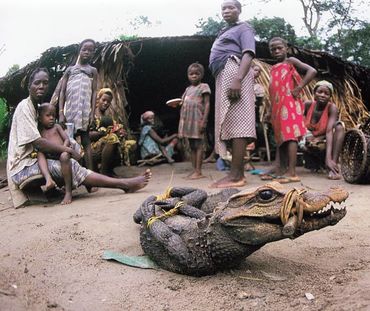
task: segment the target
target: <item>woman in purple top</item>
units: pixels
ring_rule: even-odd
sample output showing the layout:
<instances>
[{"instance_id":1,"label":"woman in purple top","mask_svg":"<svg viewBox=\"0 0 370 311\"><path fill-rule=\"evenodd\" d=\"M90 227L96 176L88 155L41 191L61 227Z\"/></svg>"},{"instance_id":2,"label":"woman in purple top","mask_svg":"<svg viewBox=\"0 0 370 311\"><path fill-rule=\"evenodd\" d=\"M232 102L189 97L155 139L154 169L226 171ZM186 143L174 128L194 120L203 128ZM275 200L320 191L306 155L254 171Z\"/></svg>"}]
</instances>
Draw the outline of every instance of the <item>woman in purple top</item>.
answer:
<instances>
[{"instance_id":1,"label":"woman in purple top","mask_svg":"<svg viewBox=\"0 0 370 311\"><path fill-rule=\"evenodd\" d=\"M255 107L254 82L253 71L250 70L252 61L255 55L255 50L254 29L247 23L238 21L241 10L241 5L239 1L233 0L227 0L222 3L221 9L223 18L228 24L219 34L212 47L210 57L209 66L216 80L215 109L215 149L222 159L226 154L226 142L231 148L232 156L231 169L228 175L212 184L212 188L243 187L246 183L246 179L244 175L244 158L246 145L254 141L256 137L255 124Z\"/></svg>"}]
</instances>

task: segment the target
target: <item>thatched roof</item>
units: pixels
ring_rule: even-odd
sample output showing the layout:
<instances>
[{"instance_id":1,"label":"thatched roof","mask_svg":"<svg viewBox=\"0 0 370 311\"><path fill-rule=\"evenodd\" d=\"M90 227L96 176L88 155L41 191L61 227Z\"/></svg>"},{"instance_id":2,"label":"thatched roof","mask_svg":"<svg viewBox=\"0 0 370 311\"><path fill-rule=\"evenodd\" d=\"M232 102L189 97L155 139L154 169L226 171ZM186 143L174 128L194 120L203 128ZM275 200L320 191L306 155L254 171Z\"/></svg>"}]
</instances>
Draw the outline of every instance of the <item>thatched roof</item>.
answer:
<instances>
[{"instance_id":1,"label":"thatched roof","mask_svg":"<svg viewBox=\"0 0 370 311\"><path fill-rule=\"evenodd\" d=\"M201 36L187 36L181 37L146 38L127 42L117 41L102 43L98 43L96 56L93 65L98 69L100 86L109 86L115 90L115 102L112 109L125 121L128 113L130 126L134 128L138 126L140 114L146 110L154 110L170 128L177 129L178 111L167 107L164 103L169 99L180 97L188 84L186 73L187 66L191 63L197 61L207 67L209 54L214 38ZM317 79L325 79L335 83L336 89L336 98L337 104L344 113L349 115L347 123L358 123L363 118L367 117L367 110L364 105L370 108L370 89L366 86L370 85L370 68L361 67L349 62L344 61L327 53L291 47L291 52L294 56L316 68L319 74ZM33 69L40 66L48 68L51 72L51 88L52 92L67 66L75 62L78 50L78 44L65 47L51 48L43 53L41 58L19 70L11 76L0 79L0 96L6 99L10 107L14 107L23 98L27 95L26 84L29 75ZM266 42L257 42L257 57L268 68L269 64L273 64ZM207 70L204 79L214 91L214 79ZM310 89L306 92L310 97Z\"/></svg>"}]
</instances>

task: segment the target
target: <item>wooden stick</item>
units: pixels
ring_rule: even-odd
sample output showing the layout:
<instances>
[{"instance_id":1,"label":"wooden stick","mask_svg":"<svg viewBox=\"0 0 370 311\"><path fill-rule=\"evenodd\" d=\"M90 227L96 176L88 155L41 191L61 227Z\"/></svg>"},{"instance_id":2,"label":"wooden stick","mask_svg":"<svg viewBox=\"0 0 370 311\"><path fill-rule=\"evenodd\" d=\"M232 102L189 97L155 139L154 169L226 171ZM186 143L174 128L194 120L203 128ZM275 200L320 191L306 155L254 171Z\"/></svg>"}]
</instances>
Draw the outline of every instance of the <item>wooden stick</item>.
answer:
<instances>
[{"instance_id":1,"label":"wooden stick","mask_svg":"<svg viewBox=\"0 0 370 311\"><path fill-rule=\"evenodd\" d=\"M295 232L297 228L298 221L298 217L295 215L294 215L289 218L287 223L285 225L282 231L283 235L287 237L291 237Z\"/></svg>"}]
</instances>

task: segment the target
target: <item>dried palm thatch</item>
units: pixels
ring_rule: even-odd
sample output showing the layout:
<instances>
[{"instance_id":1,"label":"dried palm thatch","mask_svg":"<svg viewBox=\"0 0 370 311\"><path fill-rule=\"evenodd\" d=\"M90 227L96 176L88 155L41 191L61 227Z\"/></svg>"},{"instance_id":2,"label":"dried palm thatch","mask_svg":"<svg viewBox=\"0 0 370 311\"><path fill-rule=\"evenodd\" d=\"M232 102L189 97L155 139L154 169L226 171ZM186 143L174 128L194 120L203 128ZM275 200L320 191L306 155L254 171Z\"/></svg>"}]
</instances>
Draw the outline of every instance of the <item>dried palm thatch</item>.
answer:
<instances>
[{"instance_id":1,"label":"dried palm thatch","mask_svg":"<svg viewBox=\"0 0 370 311\"><path fill-rule=\"evenodd\" d=\"M194 36L178 37L148 38L127 42L116 41L97 44L97 49L93 65L98 69L99 77L99 87L110 87L115 94L111 110L127 127L127 115L125 107L130 109L130 128L138 126L140 115L146 110L153 110L160 116L167 129L177 131L178 111L167 107L164 103L169 99L180 97L188 84L186 73L187 66L191 63L197 61L207 67L209 52L215 37ZM318 79L324 79L332 82L335 87L333 99L339 109L342 119L350 129L368 117L367 108L370 108L370 69L347 62L324 52L306 50L291 46L290 53L302 61L312 66L318 70ZM21 69L12 75L0 79L0 96L5 98L10 108L14 108L21 100L27 96L27 91L24 87L32 70L37 67L45 67L49 69L51 76L49 90L53 92L68 65L76 63L78 51L78 45L74 44L66 47L51 48L42 54L41 58ZM275 62L270 57L267 42L257 42L256 55L261 63L262 71L260 81L268 95L269 66ZM208 83L214 91L214 79L207 70L203 82ZM306 99L312 99L312 83L304 90ZM213 107L211 107L210 125L212 125L212 117Z\"/></svg>"},{"instance_id":2,"label":"dried palm thatch","mask_svg":"<svg viewBox=\"0 0 370 311\"><path fill-rule=\"evenodd\" d=\"M369 117L369 113L363 102L360 90L356 82L349 74L345 74L342 80L331 79L327 78L334 86L334 92L331 99L334 104L338 107L340 120L344 122L347 128L353 128L365 122ZM270 71L271 65L259 60L255 60L255 63L261 67L261 73L257 81L264 87L265 94L268 94L270 75ZM303 89L303 98L306 100L313 100L313 90L315 83L319 80L315 79L307 86ZM267 95L264 104L264 108L261 115L262 118L267 109L271 105L270 100Z\"/></svg>"},{"instance_id":3,"label":"dried palm thatch","mask_svg":"<svg viewBox=\"0 0 370 311\"><path fill-rule=\"evenodd\" d=\"M131 51L127 43L122 41L115 41L102 44L97 44L96 52L92 64L98 71L98 89L104 87L108 87L112 89L114 97L110 108L111 112L126 126L128 125L128 119L124 109L127 104L125 93L127 84L126 79L126 75L131 67L134 56ZM75 64L77 60L79 47L77 43L66 47L62 47L50 48L42 54L41 58L36 61L29 64L11 76L11 79L5 78L0 81L0 92L5 97L10 99L9 107L14 108L21 99L27 96L26 88L30 74L36 67L46 67L50 73L50 90L54 91L50 101L54 104L58 104L61 77L68 66ZM21 88L22 92L15 91Z\"/></svg>"}]
</instances>

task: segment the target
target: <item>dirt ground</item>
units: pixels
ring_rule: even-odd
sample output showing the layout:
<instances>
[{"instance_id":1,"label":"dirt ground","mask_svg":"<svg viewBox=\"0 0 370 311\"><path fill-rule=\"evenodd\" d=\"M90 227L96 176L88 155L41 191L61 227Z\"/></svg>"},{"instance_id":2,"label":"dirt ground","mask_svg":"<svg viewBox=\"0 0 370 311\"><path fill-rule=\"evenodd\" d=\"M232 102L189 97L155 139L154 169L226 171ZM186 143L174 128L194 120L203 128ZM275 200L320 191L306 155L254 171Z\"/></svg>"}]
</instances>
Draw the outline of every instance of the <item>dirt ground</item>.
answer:
<instances>
[{"instance_id":1,"label":"dirt ground","mask_svg":"<svg viewBox=\"0 0 370 311\"><path fill-rule=\"evenodd\" d=\"M246 259L238 269L200 278L185 276L161 270L148 270L131 267L101 259L104 250L112 250L131 255L143 255L139 240L139 227L132 220L132 215L142 201L149 195L163 193L168 184L174 171L172 185L193 186L216 192L207 187L211 182L225 174L215 170L215 164L206 164L203 169L208 178L195 181L188 181L181 178L190 171L190 163L178 163L172 166L165 164L152 168L153 180L145 189L133 194L125 194L118 190L102 189L90 195L83 188L74 192L74 202L69 206L62 206L57 203L32 206L16 210L10 207L8 188L0 189L0 310L220 310L370 310L370 202L369 185L351 185L341 181L329 181L325 175L313 175L300 167L298 172L302 177L302 184L311 188L320 190L335 184L345 187L351 194L347 202L348 215L335 226L307 234L295 240L285 240L269 244ZM248 174L249 187L264 183L258 177ZM136 168L119 168L129 176L143 170Z\"/></svg>"}]
</instances>

